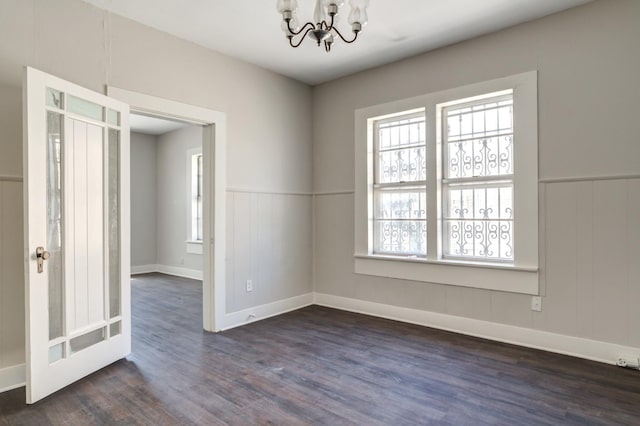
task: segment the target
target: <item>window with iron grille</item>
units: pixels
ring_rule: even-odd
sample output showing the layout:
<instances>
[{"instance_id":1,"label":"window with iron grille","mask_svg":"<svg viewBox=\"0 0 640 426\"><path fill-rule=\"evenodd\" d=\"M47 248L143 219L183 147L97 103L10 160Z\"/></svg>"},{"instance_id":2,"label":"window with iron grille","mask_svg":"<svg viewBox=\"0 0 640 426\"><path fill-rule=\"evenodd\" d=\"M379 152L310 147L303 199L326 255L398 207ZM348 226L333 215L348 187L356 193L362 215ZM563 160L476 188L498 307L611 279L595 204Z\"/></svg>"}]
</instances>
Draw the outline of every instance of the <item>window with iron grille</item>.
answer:
<instances>
[{"instance_id":1,"label":"window with iron grille","mask_svg":"<svg viewBox=\"0 0 640 426\"><path fill-rule=\"evenodd\" d=\"M355 137L355 272L370 275L532 294L539 292L538 268L537 73L533 71L356 110Z\"/></svg>"},{"instance_id":2,"label":"window with iron grille","mask_svg":"<svg viewBox=\"0 0 640 426\"><path fill-rule=\"evenodd\" d=\"M426 241L427 221L425 184L426 186L425 125L424 112L375 121L374 186L373 194L374 206L374 253L424 256L426 252Z\"/></svg>"},{"instance_id":3,"label":"window with iron grille","mask_svg":"<svg viewBox=\"0 0 640 426\"><path fill-rule=\"evenodd\" d=\"M443 167L442 188L442 229L443 257L485 261L512 262L514 258L514 207L513 198L514 186L513 177L515 172L513 158L514 141L513 124L513 100L512 93L478 101L445 107L442 112Z\"/></svg>"}]
</instances>

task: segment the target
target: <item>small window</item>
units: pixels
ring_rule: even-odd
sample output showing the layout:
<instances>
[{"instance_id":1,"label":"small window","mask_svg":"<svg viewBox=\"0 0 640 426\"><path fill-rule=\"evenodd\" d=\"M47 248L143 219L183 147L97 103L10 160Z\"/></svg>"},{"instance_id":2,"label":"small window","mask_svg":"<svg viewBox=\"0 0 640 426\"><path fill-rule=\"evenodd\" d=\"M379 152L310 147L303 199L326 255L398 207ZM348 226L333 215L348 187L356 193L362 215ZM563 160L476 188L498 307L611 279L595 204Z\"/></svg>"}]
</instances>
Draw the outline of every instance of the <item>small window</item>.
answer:
<instances>
[{"instance_id":1,"label":"small window","mask_svg":"<svg viewBox=\"0 0 640 426\"><path fill-rule=\"evenodd\" d=\"M191 233L190 237L192 241L202 242L203 238L203 158L202 153L192 154L191 158Z\"/></svg>"}]
</instances>

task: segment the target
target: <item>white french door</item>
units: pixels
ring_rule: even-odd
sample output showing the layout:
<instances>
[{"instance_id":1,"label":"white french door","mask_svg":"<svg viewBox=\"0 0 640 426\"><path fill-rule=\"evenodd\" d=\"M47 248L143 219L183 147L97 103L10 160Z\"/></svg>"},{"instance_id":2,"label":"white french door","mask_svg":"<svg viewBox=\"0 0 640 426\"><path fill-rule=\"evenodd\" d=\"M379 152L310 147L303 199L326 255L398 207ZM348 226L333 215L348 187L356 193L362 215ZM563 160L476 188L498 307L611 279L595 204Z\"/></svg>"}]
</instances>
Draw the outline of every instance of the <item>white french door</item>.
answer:
<instances>
[{"instance_id":1,"label":"white french door","mask_svg":"<svg viewBox=\"0 0 640 426\"><path fill-rule=\"evenodd\" d=\"M24 158L26 322L26 339L27 403L33 403L91 373L128 355L131 347L129 230L129 106L124 103L31 68L26 68L24 83Z\"/></svg>"}]
</instances>

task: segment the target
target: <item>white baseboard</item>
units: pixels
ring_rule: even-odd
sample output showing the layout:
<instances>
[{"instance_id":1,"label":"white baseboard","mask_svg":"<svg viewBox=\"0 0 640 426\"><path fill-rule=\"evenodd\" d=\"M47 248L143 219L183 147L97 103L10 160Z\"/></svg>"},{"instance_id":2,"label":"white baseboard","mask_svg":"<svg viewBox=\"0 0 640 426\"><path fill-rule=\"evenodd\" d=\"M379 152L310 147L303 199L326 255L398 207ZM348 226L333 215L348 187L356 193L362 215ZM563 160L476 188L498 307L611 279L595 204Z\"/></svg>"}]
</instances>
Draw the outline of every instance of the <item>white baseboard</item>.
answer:
<instances>
[{"instance_id":1,"label":"white baseboard","mask_svg":"<svg viewBox=\"0 0 640 426\"><path fill-rule=\"evenodd\" d=\"M158 266L160 265L154 264L149 264L147 265L136 265L138 266L131 265L131 273L132 275L149 273L158 272Z\"/></svg>"},{"instance_id":2,"label":"white baseboard","mask_svg":"<svg viewBox=\"0 0 640 426\"><path fill-rule=\"evenodd\" d=\"M461 317L371 302L319 293L314 293L314 303L318 305L348 311L440 329L501 342L513 344L610 364L615 364L618 357L622 355L640 356L640 348L636 348L571 336Z\"/></svg>"},{"instance_id":3,"label":"white baseboard","mask_svg":"<svg viewBox=\"0 0 640 426\"><path fill-rule=\"evenodd\" d=\"M262 305L227 314L224 317L223 323L220 331L229 329L282 314L308 306L312 304L314 297L313 293L309 293Z\"/></svg>"},{"instance_id":4,"label":"white baseboard","mask_svg":"<svg viewBox=\"0 0 640 426\"><path fill-rule=\"evenodd\" d=\"M185 268L166 265L156 264L151 264L147 265L131 266L131 273L132 275L156 272L165 274L175 276L194 279L198 280L202 280L203 275L202 271L198 270Z\"/></svg>"},{"instance_id":5,"label":"white baseboard","mask_svg":"<svg viewBox=\"0 0 640 426\"><path fill-rule=\"evenodd\" d=\"M175 276L194 279L198 280L202 280L203 276L203 272L200 270L191 269L179 267L170 266L166 265L158 265L157 264L158 268L157 272Z\"/></svg>"},{"instance_id":6,"label":"white baseboard","mask_svg":"<svg viewBox=\"0 0 640 426\"><path fill-rule=\"evenodd\" d=\"M24 386L26 382L26 368L25 364L20 364L13 366L9 367L0 369L0 393L4 392Z\"/></svg>"}]
</instances>

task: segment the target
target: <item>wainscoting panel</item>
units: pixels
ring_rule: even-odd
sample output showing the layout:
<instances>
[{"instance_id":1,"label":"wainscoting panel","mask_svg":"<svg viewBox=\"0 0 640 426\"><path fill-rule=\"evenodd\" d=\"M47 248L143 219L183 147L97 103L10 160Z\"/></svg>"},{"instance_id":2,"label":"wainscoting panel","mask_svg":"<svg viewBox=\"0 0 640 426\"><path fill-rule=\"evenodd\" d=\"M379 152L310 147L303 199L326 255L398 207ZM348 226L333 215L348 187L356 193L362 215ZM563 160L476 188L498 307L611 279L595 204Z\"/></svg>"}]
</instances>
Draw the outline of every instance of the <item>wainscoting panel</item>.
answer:
<instances>
[{"instance_id":1,"label":"wainscoting panel","mask_svg":"<svg viewBox=\"0 0 640 426\"><path fill-rule=\"evenodd\" d=\"M0 370L9 367L25 363L24 304L23 227L22 182L18 179L0 179Z\"/></svg>"},{"instance_id":2,"label":"wainscoting panel","mask_svg":"<svg viewBox=\"0 0 640 426\"><path fill-rule=\"evenodd\" d=\"M640 215L638 206L640 202L640 178L547 183L546 237L547 243L545 248L547 267L546 271L547 293L543 301L543 309L536 327L547 331L638 347L640 336L638 309L640 305L640 274L638 267L640 240Z\"/></svg>"},{"instance_id":3,"label":"wainscoting panel","mask_svg":"<svg viewBox=\"0 0 640 426\"><path fill-rule=\"evenodd\" d=\"M227 272L226 305L228 314L312 293L312 274L313 248L312 244L313 198L310 194L251 192L247 190L227 190ZM247 279L252 281L252 291L246 291Z\"/></svg>"},{"instance_id":4,"label":"wainscoting panel","mask_svg":"<svg viewBox=\"0 0 640 426\"><path fill-rule=\"evenodd\" d=\"M358 275L353 272L353 195L348 193L329 193L315 195L315 255L314 292L322 294L466 318L612 344L627 348L640 348L640 202L640 179L634 175L623 178L557 179L541 183L544 199L540 220L545 226L540 228L541 278L545 282L541 312L531 311L531 296L512 293L458 287L434 283L416 282Z\"/></svg>"}]
</instances>

